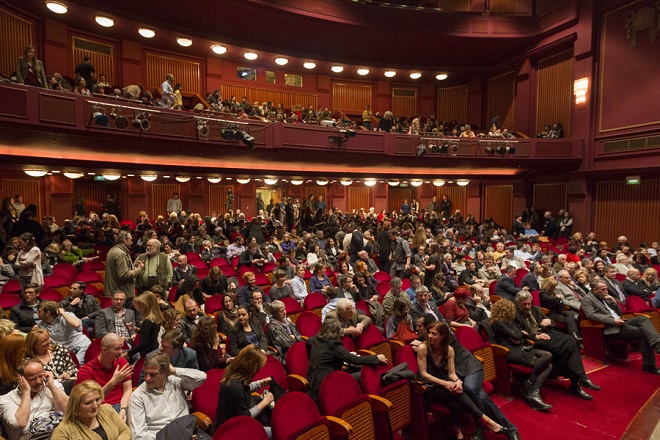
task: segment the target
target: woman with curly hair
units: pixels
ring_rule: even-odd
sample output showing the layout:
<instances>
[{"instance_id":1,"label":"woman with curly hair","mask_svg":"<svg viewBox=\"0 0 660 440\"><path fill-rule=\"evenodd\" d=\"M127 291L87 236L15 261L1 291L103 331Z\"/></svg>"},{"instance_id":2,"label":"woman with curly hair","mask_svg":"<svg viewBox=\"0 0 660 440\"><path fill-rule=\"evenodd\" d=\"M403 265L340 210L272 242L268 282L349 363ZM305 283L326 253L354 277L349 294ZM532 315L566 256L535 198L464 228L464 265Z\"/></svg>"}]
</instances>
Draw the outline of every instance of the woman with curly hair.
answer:
<instances>
[{"instance_id":1,"label":"woman with curly hair","mask_svg":"<svg viewBox=\"0 0 660 440\"><path fill-rule=\"evenodd\" d=\"M526 339L530 336L519 325L515 319L516 311L514 303L506 299L501 299L493 305L490 319L497 343L508 348L507 361L513 363L527 366L533 369L532 374L523 385L522 392L533 410L550 410L552 406L542 401L539 390L552 370L552 354L546 351L535 349L531 346L525 345Z\"/></svg>"},{"instance_id":2,"label":"woman with curly hair","mask_svg":"<svg viewBox=\"0 0 660 440\"><path fill-rule=\"evenodd\" d=\"M212 369L224 368L232 359L226 354L222 357L218 349L219 345L219 336L217 332L217 328L213 318L206 316L201 316L198 321L190 341L189 347L197 352L197 359L200 370L207 372Z\"/></svg>"},{"instance_id":3,"label":"woman with curly hair","mask_svg":"<svg viewBox=\"0 0 660 440\"><path fill-rule=\"evenodd\" d=\"M161 335L167 331L174 329L178 329L180 325L181 312L174 308L170 307L162 311L163 319Z\"/></svg>"}]
</instances>

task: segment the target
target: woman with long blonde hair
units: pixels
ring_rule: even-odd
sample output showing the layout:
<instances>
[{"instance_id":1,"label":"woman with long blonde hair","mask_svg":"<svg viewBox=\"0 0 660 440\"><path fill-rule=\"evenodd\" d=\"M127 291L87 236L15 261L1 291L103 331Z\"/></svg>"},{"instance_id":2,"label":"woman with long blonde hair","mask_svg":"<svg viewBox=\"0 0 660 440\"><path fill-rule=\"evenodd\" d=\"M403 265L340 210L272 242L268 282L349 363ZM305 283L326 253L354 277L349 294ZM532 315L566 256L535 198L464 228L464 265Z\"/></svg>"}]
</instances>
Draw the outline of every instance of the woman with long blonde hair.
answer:
<instances>
[{"instance_id":1,"label":"woman with long blonde hair","mask_svg":"<svg viewBox=\"0 0 660 440\"><path fill-rule=\"evenodd\" d=\"M139 353L142 357L159 348L158 337L161 326L164 322L164 318L159 306L156 296L151 291L146 291L133 300L133 306L143 317L142 323L140 324L139 341L132 349L127 352L126 356L130 358Z\"/></svg>"}]
</instances>

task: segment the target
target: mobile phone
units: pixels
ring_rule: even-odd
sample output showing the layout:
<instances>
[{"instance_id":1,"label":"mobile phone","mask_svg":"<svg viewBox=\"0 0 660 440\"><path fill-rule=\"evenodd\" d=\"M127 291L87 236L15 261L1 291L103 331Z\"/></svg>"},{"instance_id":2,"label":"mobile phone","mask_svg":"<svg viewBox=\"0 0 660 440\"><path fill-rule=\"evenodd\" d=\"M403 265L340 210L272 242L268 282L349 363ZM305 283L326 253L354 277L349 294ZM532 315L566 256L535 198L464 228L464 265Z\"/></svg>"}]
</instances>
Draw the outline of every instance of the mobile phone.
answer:
<instances>
[{"instance_id":1,"label":"mobile phone","mask_svg":"<svg viewBox=\"0 0 660 440\"><path fill-rule=\"evenodd\" d=\"M48 384L49 379L50 378L46 375L43 380L44 384L44 385Z\"/></svg>"}]
</instances>

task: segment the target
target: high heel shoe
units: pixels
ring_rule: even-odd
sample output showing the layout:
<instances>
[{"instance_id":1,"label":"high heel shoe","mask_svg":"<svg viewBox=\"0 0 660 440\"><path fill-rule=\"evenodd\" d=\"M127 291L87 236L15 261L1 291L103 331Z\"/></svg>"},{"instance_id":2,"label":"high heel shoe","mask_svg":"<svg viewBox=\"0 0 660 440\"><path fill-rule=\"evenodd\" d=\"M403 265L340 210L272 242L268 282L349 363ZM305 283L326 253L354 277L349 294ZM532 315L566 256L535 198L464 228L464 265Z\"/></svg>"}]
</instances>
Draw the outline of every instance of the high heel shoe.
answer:
<instances>
[{"instance_id":1,"label":"high heel shoe","mask_svg":"<svg viewBox=\"0 0 660 440\"><path fill-rule=\"evenodd\" d=\"M504 426L500 426L500 429L493 433L506 436L508 439L513 440L520 440L520 436L518 431L516 430L518 429L512 429Z\"/></svg>"}]
</instances>

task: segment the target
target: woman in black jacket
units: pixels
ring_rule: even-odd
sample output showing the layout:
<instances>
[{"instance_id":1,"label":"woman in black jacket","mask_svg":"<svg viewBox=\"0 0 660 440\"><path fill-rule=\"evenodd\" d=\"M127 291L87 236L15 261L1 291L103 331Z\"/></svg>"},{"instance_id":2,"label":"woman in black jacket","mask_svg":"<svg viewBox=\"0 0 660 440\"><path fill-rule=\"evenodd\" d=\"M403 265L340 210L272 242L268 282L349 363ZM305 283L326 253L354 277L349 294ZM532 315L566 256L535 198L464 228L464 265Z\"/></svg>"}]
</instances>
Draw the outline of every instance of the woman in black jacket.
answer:
<instances>
[{"instance_id":1,"label":"woman in black jacket","mask_svg":"<svg viewBox=\"0 0 660 440\"><path fill-rule=\"evenodd\" d=\"M128 351L126 355L129 359L133 358L135 354L139 353L143 357L155 350L159 349L159 344L158 337L164 318L159 306L155 295L149 291L147 291L133 299L133 307L144 317L140 325L139 340L138 344L135 344L132 349Z\"/></svg>"},{"instance_id":2,"label":"woman in black jacket","mask_svg":"<svg viewBox=\"0 0 660 440\"><path fill-rule=\"evenodd\" d=\"M249 345L254 345L264 351L267 349L267 340L262 328L256 325L256 320L251 320L251 313L247 305L242 305L237 308L236 316L237 322L230 334L231 356L237 356L243 348Z\"/></svg>"}]
</instances>

